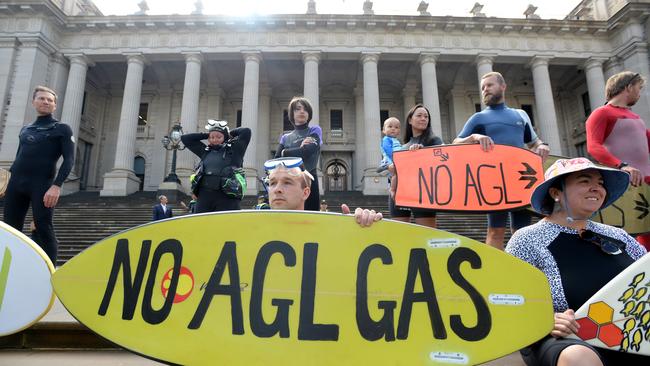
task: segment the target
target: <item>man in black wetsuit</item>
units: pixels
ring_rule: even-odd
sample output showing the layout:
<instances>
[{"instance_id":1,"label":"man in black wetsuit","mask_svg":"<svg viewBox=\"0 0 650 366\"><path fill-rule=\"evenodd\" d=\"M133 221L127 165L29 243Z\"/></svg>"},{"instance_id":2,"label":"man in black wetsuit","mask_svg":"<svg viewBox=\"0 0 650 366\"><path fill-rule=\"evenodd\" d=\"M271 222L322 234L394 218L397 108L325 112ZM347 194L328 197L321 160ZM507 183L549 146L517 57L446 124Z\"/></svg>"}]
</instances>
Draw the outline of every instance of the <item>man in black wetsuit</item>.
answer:
<instances>
[{"instance_id":1,"label":"man in black wetsuit","mask_svg":"<svg viewBox=\"0 0 650 366\"><path fill-rule=\"evenodd\" d=\"M47 87L37 86L34 91L32 104L37 112L38 117L33 123L23 127L19 135L19 144L15 160L10 169L11 176L6 193L4 209L4 221L18 230L22 231L26 214L31 202L38 243L56 266L57 254L57 241L54 231L52 221L54 209L59 199L61 187L73 167L74 161L74 138L70 127L53 119L52 114L56 108L57 97L55 92ZM63 156L63 162L55 178L57 161Z\"/></svg>"}]
</instances>

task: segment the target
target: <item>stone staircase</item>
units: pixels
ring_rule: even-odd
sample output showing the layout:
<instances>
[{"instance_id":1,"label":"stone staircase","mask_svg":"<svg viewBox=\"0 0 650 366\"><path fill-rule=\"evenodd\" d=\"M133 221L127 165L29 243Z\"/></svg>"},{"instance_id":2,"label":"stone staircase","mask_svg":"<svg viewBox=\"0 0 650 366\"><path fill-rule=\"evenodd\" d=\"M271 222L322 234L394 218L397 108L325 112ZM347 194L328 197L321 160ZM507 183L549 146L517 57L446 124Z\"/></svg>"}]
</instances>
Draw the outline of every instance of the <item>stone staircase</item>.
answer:
<instances>
[{"instance_id":1,"label":"stone staircase","mask_svg":"<svg viewBox=\"0 0 650 366\"><path fill-rule=\"evenodd\" d=\"M75 194L62 197L56 209L54 217L54 225L59 243L59 256L57 265L61 265L84 249L108 236L151 221L151 210L156 201L155 192L141 192L125 197L99 197L98 192L80 192ZM438 213L438 228L483 242L485 238L486 219L484 214ZM322 198L327 200L330 212L340 212L340 204L347 203L353 209L358 207L374 209L383 213L389 219L387 196L364 196L359 192L338 192L325 194ZM256 196L246 196L241 204L242 208L252 208L256 202ZM187 214L180 204L170 204L176 216ZM30 211L26 220L24 232L29 235L29 224L32 220ZM0 199L0 220L2 217L4 201Z\"/></svg>"}]
</instances>

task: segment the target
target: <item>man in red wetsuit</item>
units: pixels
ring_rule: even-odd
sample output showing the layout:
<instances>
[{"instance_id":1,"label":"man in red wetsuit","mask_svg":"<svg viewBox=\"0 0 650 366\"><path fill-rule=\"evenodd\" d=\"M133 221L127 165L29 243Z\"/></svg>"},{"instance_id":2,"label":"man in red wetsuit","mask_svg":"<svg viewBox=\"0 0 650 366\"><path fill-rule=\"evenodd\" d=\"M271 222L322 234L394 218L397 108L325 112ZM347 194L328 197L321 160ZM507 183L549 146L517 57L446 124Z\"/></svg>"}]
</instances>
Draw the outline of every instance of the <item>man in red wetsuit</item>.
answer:
<instances>
[{"instance_id":1,"label":"man in red wetsuit","mask_svg":"<svg viewBox=\"0 0 650 366\"><path fill-rule=\"evenodd\" d=\"M606 83L606 94L607 104L594 110L586 121L587 148L590 155L600 163L608 166L618 168L630 174L630 181L632 185L637 186L643 183L650 184L650 155L649 151L650 141L650 133L641 117L629 109L639 100L641 91L645 83L644 77L637 73L627 71L611 76ZM648 249L650 249L650 233L639 235L636 239Z\"/></svg>"}]
</instances>

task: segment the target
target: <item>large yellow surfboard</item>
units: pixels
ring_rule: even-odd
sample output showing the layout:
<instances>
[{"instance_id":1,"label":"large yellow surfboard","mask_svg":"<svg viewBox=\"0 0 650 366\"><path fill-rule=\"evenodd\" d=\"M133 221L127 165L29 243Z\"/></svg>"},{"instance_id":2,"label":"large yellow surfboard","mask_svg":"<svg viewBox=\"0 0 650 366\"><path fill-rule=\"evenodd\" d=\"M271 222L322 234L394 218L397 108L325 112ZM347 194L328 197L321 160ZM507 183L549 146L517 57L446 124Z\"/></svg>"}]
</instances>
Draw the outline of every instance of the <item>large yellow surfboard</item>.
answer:
<instances>
[{"instance_id":1,"label":"large yellow surfboard","mask_svg":"<svg viewBox=\"0 0 650 366\"><path fill-rule=\"evenodd\" d=\"M323 365L344 364L411 365L478 364L511 353L550 333L554 319L549 287L544 275L528 264L484 244L448 232L387 220L375 224L370 228L361 228L352 217L337 214L278 211L242 211L188 216L151 223L108 237L79 254L55 272L52 281L59 299L75 318L103 337L134 352L165 362L189 365Z\"/></svg>"}]
</instances>

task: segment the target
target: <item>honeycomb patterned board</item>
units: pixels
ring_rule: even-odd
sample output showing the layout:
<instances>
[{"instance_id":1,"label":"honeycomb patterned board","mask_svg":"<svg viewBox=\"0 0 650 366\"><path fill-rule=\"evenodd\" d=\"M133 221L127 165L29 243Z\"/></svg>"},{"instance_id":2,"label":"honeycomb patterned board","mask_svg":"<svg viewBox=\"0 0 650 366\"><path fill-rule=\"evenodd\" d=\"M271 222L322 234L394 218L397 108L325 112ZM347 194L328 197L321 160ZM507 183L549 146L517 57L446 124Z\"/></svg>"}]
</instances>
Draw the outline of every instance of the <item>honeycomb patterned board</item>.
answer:
<instances>
[{"instance_id":1,"label":"honeycomb patterned board","mask_svg":"<svg viewBox=\"0 0 650 366\"><path fill-rule=\"evenodd\" d=\"M580 328L577 337L597 347L612 349L617 351L650 355L650 256L646 255L625 270L598 292L576 312L576 318Z\"/></svg>"}]
</instances>

